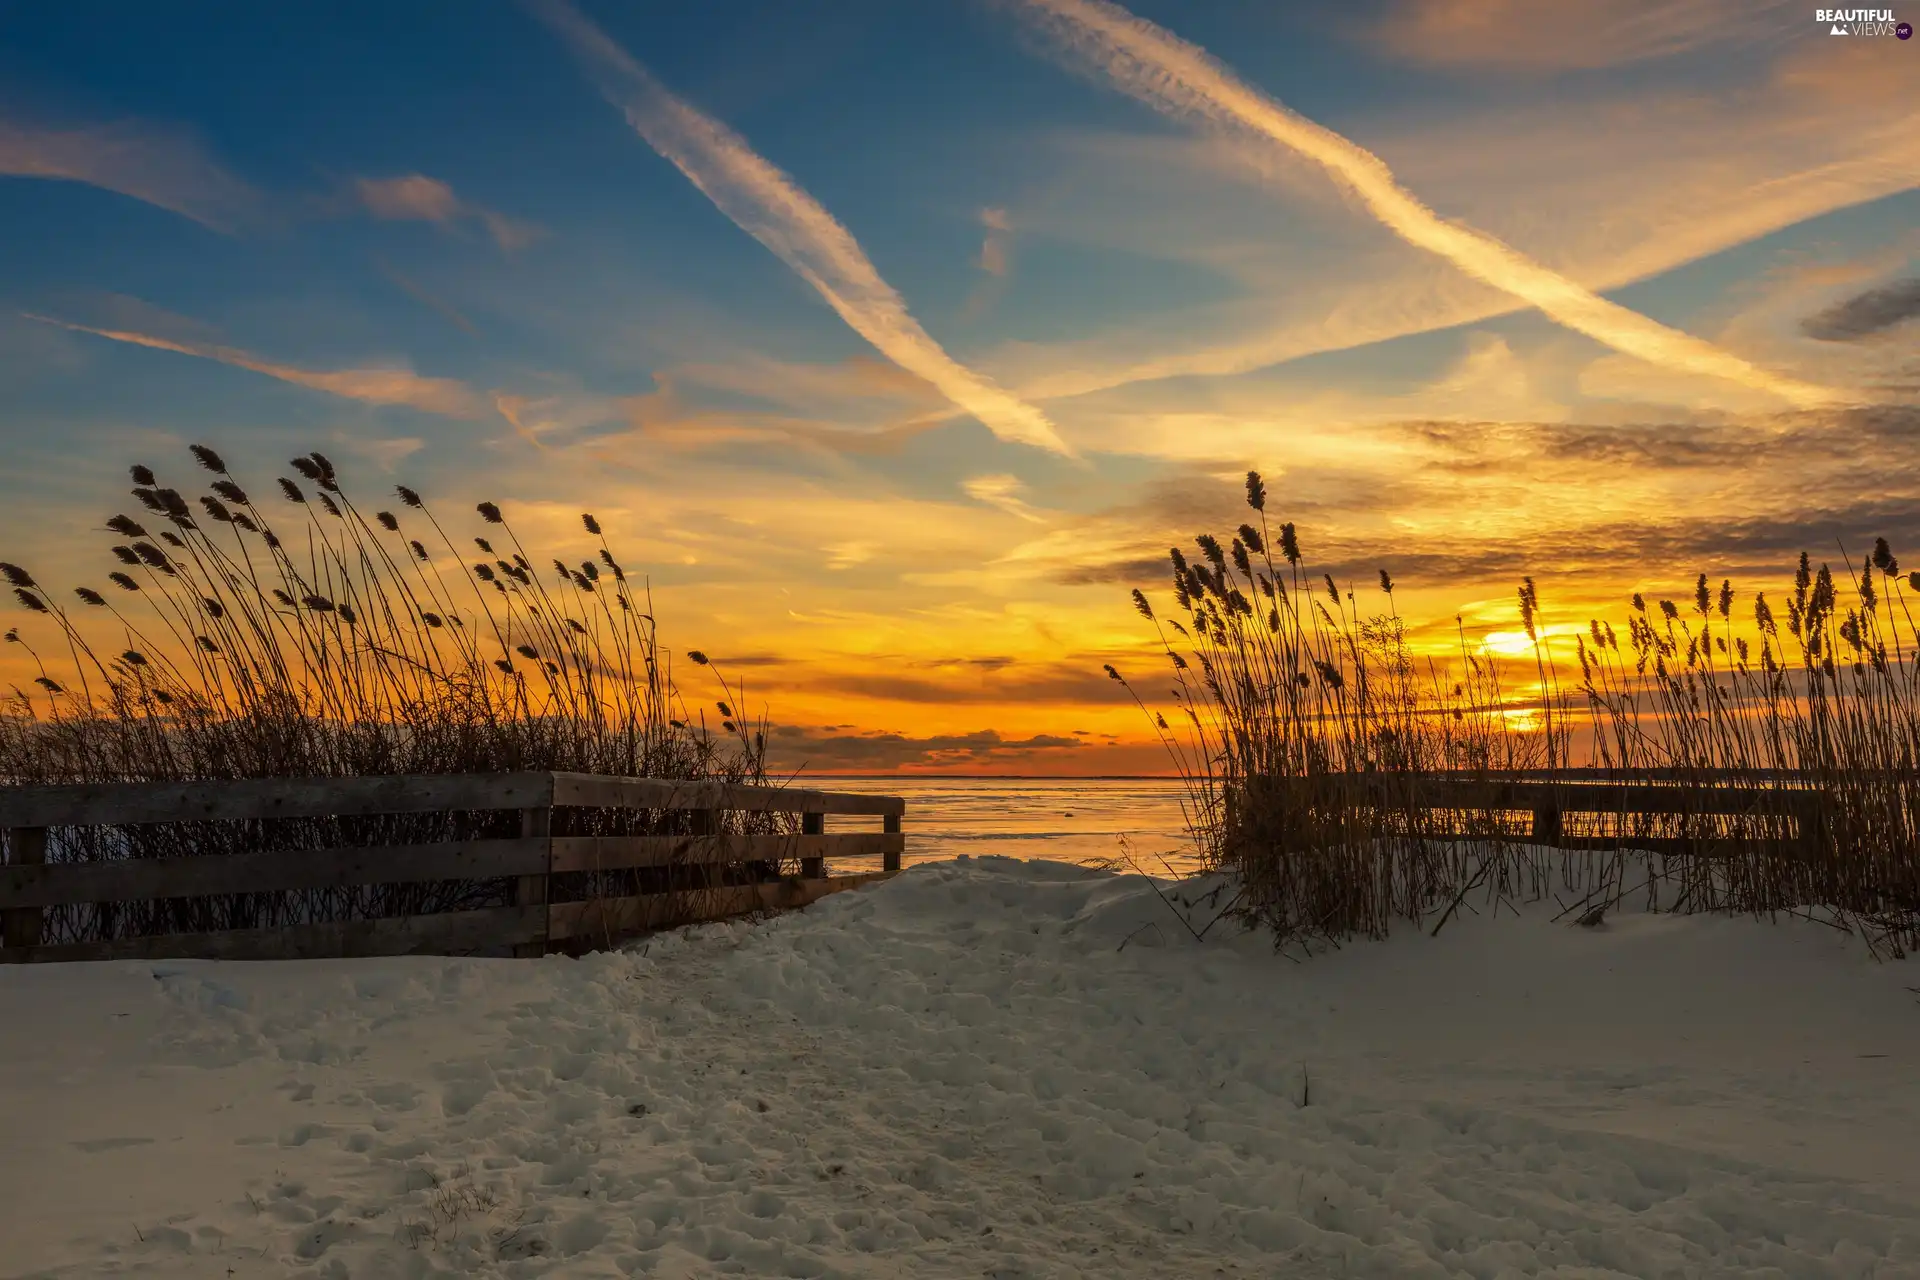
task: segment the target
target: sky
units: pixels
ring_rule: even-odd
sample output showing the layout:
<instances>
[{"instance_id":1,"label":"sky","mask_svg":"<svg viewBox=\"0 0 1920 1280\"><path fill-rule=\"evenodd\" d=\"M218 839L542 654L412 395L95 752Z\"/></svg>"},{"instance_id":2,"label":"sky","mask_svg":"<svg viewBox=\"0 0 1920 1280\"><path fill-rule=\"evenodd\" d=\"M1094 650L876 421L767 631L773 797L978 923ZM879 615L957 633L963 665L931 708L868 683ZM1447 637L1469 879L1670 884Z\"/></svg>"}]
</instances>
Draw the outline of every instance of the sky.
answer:
<instances>
[{"instance_id":1,"label":"sky","mask_svg":"<svg viewBox=\"0 0 1920 1280\"><path fill-rule=\"evenodd\" d=\"M1163 599L1167 548L1238 525L1246 470L1266 476L1271 518L1295 521L1310 562L1367 593L1384 567L1418 644L1441 648L1516 632L1515 583L1533 576L1550 630L1621 613L1630 592L1687 593L1697 572L1770 586L1805 548L1833 558L1882 537L1920 553L1920 42L1816 20L1815 9L1763 0L1373 0L1345 5L1097 0L711 0L702 6L551 1L174 7L73 0L0 13L0 554L52 582L98 578L133 461L188 483L187 443L209 443L259 489L312 448L332 456L352 493L412 484L443 510L496 500L530 542L570 545L591 510L653 588L667 643L707 651L772 719L779 762L816 771L1155 773L1169 766L1105 662L1153 686L1161 667L1129 590Z\"/></svg>"}]
</instances>

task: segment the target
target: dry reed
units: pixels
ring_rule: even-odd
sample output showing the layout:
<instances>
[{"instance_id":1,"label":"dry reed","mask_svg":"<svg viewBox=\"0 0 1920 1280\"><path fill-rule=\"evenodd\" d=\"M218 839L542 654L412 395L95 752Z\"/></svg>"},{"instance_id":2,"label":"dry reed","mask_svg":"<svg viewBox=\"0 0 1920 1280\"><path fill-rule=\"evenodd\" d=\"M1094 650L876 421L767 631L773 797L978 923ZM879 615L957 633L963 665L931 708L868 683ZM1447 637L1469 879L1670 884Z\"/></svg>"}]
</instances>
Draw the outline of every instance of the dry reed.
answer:
<instances>
[{"instance_id":1,"label":"dry reed","mask_svg":"<svg viewBox=\"0 0 1920 1280\"><path fill-rule=\"evenodd\" d=\"M1141 704L1187 783L1189 824L1205 859L1243 877L1247 919L1272 927L1281 944L1384 935L1393 919L1445 922L1473 894L1490 903L1569 896L1590 918L1634 893L1655 909L1822 913L1888 955L1920 947L1920 643L1907 601L1920 575L1903 576L1887 542L1839 575L1803 556L1782 624L1764 594L1754 596L1746 626L1733 583L1698 578L1691 605L1634 598L1624 636L1598 618L1558 654L1539 625L1537 588L1525 579L1516 601L1531 650L1516 673L1459 633L1449 655L1415 655L1384 569L1375 598L1308 571L1293 524L1271 524L1261 477L1247 473L1247 500L1256 517L1225 542L1202 534L1196 559L1170 552L1176 617L1160 618L1143 592L1133 592L1135 608L1155 626L1174 675L1175 722ZM1608 813L1533 830L1504 808L1434 807L1432 782L1647 780L1667 790L1672 814ZM1783 808L1812 815L1804 832L1781 815Z\"/></svg>"},{"instance_id":2,"label":"dry reed","mask_svg":"<svg viewBox=\"0 0 1920 1280\"><path fill-rule=\"evenodd\" d=\"M212 448L192 446L209 488L192 501L141 465L130 469L142 514L109 519L114 565L103 587L78 586L69 604L15 563L0 569L33 624L4 633L28 654L38 674L0 714L0 784L43 784L558 770L675 779L765 783L765 725L745 718L742 691L719 678L718 725L681 697L644 580L629 577L592 515L582 516L588 558L536 563L498 504L477 503L482 534L458 544L416 490L398 486L394 510L366 511L348 496L331 462L318 452L294 459L267 502L241 487ZM431 912L506 902L508 882L452 882L181 899L49 910L43 941L66 942ZM514 812L471 813L57 829L46 854L51 861L157 857L519 835ZM704 871L681 869L555 877L554 900L712 886ZM556 813L556 834L663 834L690 831L693 813L574 811ZM732 814L733 827L772 830L782 817Z\"/></svg>"}]
</instances>

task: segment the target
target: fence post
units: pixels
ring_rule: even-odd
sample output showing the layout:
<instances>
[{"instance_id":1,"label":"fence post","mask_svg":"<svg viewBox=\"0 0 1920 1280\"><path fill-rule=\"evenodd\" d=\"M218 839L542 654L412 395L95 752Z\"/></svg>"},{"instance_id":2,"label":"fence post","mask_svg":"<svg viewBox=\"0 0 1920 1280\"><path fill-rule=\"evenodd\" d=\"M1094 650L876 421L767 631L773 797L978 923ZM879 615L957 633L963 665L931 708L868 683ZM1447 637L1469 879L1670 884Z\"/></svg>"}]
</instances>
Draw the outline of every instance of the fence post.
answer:
<instances>
[{"instance_id":1,"label":"fence post","mask_svg":"<svg viewBox=\"0 0 1920 1280\"><path fill-rule=\"evenodd\" d=\"M1819 861L1823 852L1823 812L1820 796L1808 795L1793 807L1795 827L1795 850L1800 858L1810 863Z\"/></svg>"},{"instance_id":2,"label":"fence post","mask_svg":"<svg viewBox=\"0 0 1920 1280\"><path fill-rule=\"evenodd\" d=\"M898 813L883 814L883 831L887 834L898 834L902 832L902 815ZM889 849L883 856L883 871L896 872L901 869L901 852L896 849Z\"/></svg>"},{"instance_id":3,"label":"fence post","mask_svg":"<svg viewBox=\"0 0 1920 1280\"><path fill-rule=\"evenodd\" d=\"M686 888L690 890L696 886L709 887L723 880L729 861L717 860L709 854L695 852L685 870L690 878ZM695 841L718 842L723 832L720 811L709 809L687 809L689 833ZM766 879L764 863L742 862L742 867L755 881Z\"/></svg>"},{"instance_id":4,"label":"fence post","mask_svg":"<svg viewBox=\"0 0 1920 1280\"><path fill-rule=\"evenodd\" d=\"M825 856L807 856L803 854L801 861L801 874L804 879L821 879L827 877ZM803 812L802 817L802 836L825 835L825 812Z\"/></svg>"},{"instance_id":5,"label":"fence post","mask_svg":"<svg viewBox=\"0 0 1920 1280\"><path fill-rule=\"evenodd\" d=\"M0 913L4 918L0 933L7 947L30 947L40 945L44 916L42 907L26 907ZM8 865L40 865L45 863L47 832L45 828L10 828L6 833L9 851Z\"/></svg>"},{"instance_id":6,"label":"fence post","mask_svg":"<svg viewBox=\"0 0 1920 1280\"><path fill-rule=\"evenodd\" d=\"M543 840L547 870L539 874L519 877L515 882L514 905L525 907L550 907L550 891L549 876L552 854L552 807L544 806L521 810L521 837ZM514 955L519 958L541 957L546 953L549 930L549 912L544 912L539 938L534 941L514 945Z\"/></svg>"},{"instance_id":7,"label":"fence post","mask_svg":"<svg viewBox=\"0 0 1920 1280\"><path fill-rule=\"evenodd\" d=\"M1532 841L1556 846L1561 836L1562 828L1562 815L1557 808L1543 808L1532 811Z\"/></svg>"}]
</instances>

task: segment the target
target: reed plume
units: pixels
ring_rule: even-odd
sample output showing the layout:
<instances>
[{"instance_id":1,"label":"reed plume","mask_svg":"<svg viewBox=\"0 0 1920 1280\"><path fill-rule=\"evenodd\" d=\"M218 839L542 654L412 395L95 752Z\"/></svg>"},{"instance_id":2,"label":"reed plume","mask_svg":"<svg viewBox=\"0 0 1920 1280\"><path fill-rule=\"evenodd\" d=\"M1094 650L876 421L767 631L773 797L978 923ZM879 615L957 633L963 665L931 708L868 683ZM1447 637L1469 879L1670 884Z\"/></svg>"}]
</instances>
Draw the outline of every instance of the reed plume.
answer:
<instances>
[{"instance_id":1,"label":"reed plume","mask_svg":"<svg viewBox=\"0 0 1920 1280\"><path fill-rule=\"evenodd\" d=\"M156 534L125 514L107 519L115 597L85 585L73 589L85 612L69 614L22 565L0 562L19 603L66 651L66 671L48 670L31 638L10 632L38 670L0 714L0 783L12 785L554 770L699 781L765 783L764 723L745 719L739 689L719 681L728 712L723 733L708 733L676 688L646 582L565 567L552 581L536 576L504 508L488 501L474 508L493 537L514 548L513 558L468 565L418 490L397 487L401 509L364 516L327 457L312 452L289 463L312 490L287 477L276 484L285 505L271 512L256 504L212 448L194 445L192 460L215 479L196 519L185 495L161 486L151 467L131 467L135 498L166 526ZM47 942L245 927L483 905L506 891L504 884L467 882L50 910ZM514 814L448 815L56 830L46 856L59 861L422 841L489 834ZM580 813L557 815L576 834L674 834L695 820L688 812ZM582 517L606 565L616 564L596 519ZM733 825L773 831L778 817L734 814ZM628 893L652 872L628 874Z\"/></svg>"},{"instance_id":2,"label":"reed plume","mask_svg":"<svg viewBox=\"0 0 1920 1280\"><path fill-rule=\"evenodd\" d=\"M1415 654L1393 600L1398 583L1382 568L1378 611L1322 573L1317 597L1293 524L1270 530L1267 486L1250 471L1246 498L1258 521L1241 526L1230 554L1208 533L1194 539L1206 568L1171 550L1172 599L1187 621L1160 620L1143 591L1131 593L1174 669L1177 736L1141 702L1187 783L1187 819L1205 860L1242 877L1246 918L1271 926L1281 943L1384 935L1392 920L1446 919L1475 888L1494 900L1564 894L1599 903L1619 902L1629 863L1640 867L1649 906L1768 914L1819 911L1890 955L1920 947L1920 637L1908 605L1920 579L1905 576L1885 538L1858 569L1848 560L1839 574L1801 554L1783 630L1764 593L1754 595L1751 626L1738 619L1734 583L1695 578L1691 610L1633 595L1624 635L1599 617L1556 647L1532 577L1520 583L1516 605L1534 669L1522 682L1459 624L1454 654ZM1655 780L1679 801L1671 814L1589 814L1577 826L1508 811L1434 807L1430 780L1572 779Z\"/></svg>"}]
</instances>

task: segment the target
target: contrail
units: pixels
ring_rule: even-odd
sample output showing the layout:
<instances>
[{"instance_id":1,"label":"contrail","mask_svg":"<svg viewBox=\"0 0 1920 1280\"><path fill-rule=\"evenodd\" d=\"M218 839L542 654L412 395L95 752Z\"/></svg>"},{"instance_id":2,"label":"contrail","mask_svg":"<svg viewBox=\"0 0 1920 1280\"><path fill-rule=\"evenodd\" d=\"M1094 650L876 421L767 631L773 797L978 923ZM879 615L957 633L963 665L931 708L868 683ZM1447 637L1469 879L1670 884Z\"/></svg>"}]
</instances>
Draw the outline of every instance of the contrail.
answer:
<instances>
[{"instance_id":1,"label":"contrail","mask_svg":"<svg viewBox=\"0 0 1920 1280\"><path fill-rule=\"evenodd\" d=\"M312 370L270 361L238 349L213 344L179 341L130 330L93 327L33 313L21 313L26 319L118 342L215 361L314 390L373 405L406 407L451 418L478 419L487 416L487 403L467 385L457 380L419 375L405 369L355 368L335 370Z\"/></svg>"},{"instance_id":2,"label":"contrail","mask_svg":"<svg viewBox=\"0 0 1920 1280\"><path fill-rule=\"evenodd\" d=\"M1049 419L1038 409L951 358L909 313L902 298L880 275L848 230L785 173L754 151L740 135L681 100L565 0L528 0L531 9L560 35L606 97L652 147L673 164L725 214L807 280L846 323L894 363L930 383L958 408L977 418L997 436L1071 455Z\"/></svg>"},{"instance_id":3,"label":"contrail","mask_svg":"<svg viewBox=\"0 0 1920 1280\"><path fill-rule=\"evenodd\" d=\"M1626 354L1666 368L1725 379L1775 394L1802 408L1847 399L1841 392L1767 371L1727 351L1602 298L1489 235L1440 216L1400 185L1381 158L1246 84L1204 50L1106 0L1014 0L1031 20L1067 51L1106 75L1116 86L1171 117L1192 118L1263 137L1320 164L1387 227L1411 244L1443 257L1468 274L1525 301L1558 322Z\"/></svg>"}]
</instances>

